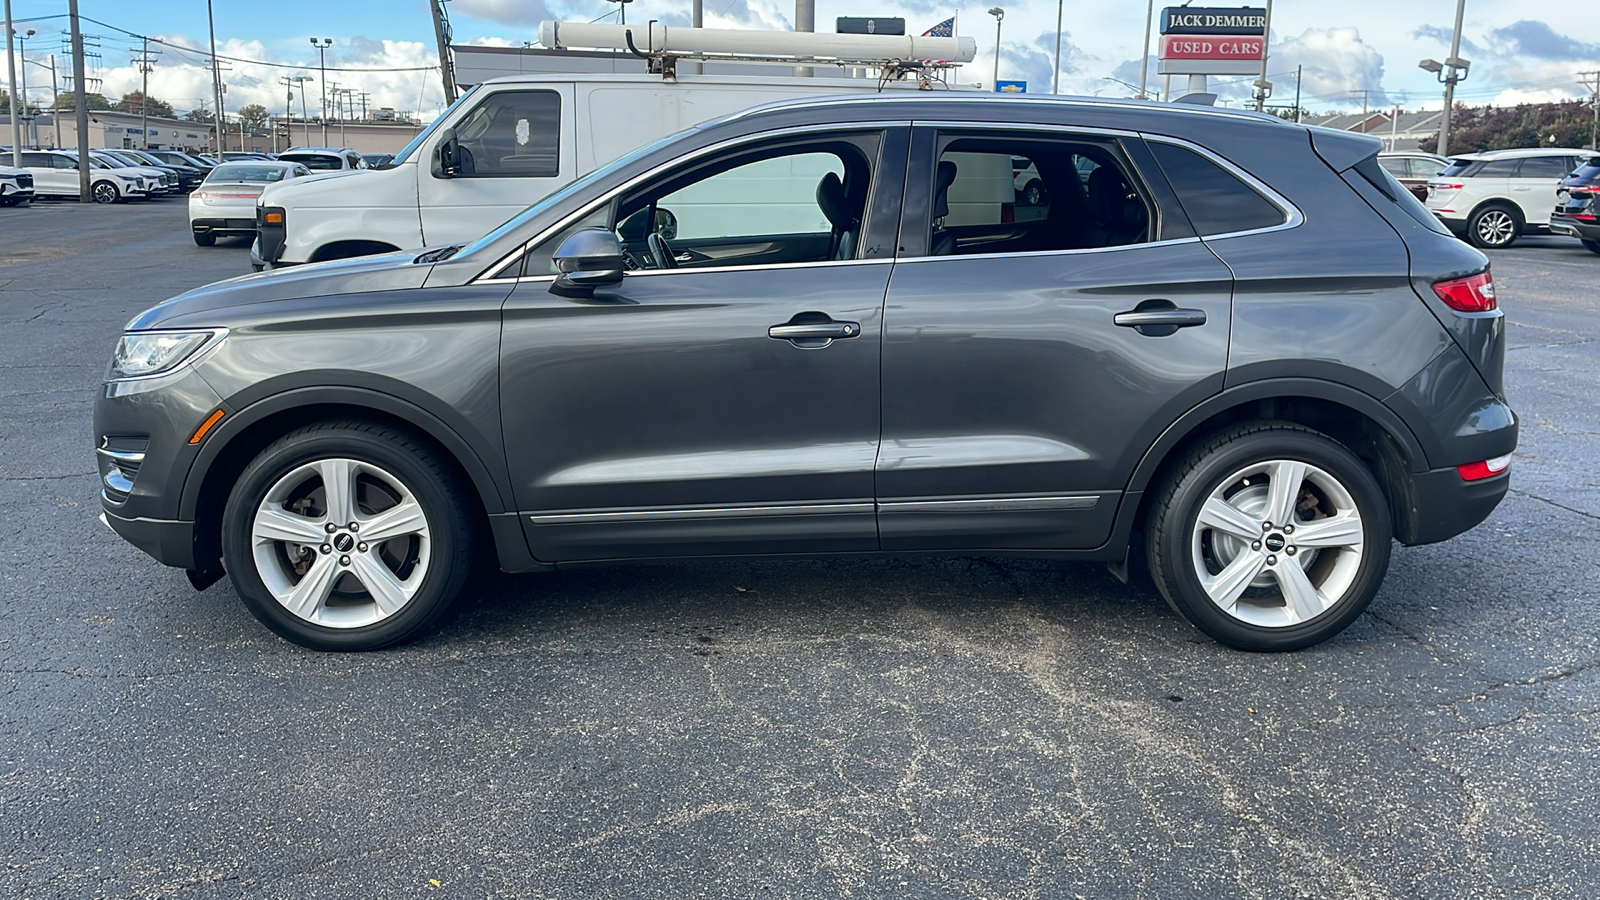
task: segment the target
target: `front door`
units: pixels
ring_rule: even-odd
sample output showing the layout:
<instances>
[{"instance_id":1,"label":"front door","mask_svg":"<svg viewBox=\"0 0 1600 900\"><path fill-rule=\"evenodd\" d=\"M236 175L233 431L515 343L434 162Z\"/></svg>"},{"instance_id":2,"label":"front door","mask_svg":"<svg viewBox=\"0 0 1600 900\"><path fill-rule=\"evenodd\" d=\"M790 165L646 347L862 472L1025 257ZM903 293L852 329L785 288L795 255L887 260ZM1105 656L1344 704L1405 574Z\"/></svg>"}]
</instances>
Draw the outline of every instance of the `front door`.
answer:
<instances>
[{"instance_id":1,"label":"front door","mask_svg":"<svg viewBox=\"0 0 1600 900\"><path fill-rule=\"evenodd\" d=\"M540 560L877 550L872 471L880 437L879 376L882 305L892 265L892 237L905 157L905 132L854 131L740 146L678 167L582 216L530 253L525 274L507 303L503 336L501 388L507 458L530 547ZM551 294L548 261L555 245L574 229L598 224L617 230L634 268L619 285L584 301ZM881 214L865 224L869 185ZM866 240L873 230L889 232L889 240Z\"/></svg>"},{"instance_id":2,"label":"front door","mask_svg":"<svg viewBox=\"0 0 1600 900\"><path fill-rule=\"evenodd\" d=\"M457 117L452 127L435 133L433 145L422 154L416 167L424 244L431 245L473 242L560 186L577 178L571 85L556 85L534 89L499 90L480 95L473 106ZM439 141L447 129L455 134L460 172L447 176L439 167Z\"/></svg>"},{"instance_id":3,"label":"front door","mask_svg":"<svg viewBox=\"0 0 1600 900\"><path fill-rule=\"evenodd\" d=\"M1131 469L1161 426L1222 386L1228 345L1231 281L1229 269L1193 237L1187 220L1147 186L1117 139L1052 131L1009 131L999 128L917 133L901 239L911 257L897 261L886 302L883 368L883 441L877 479L882 549L1087 549L1106 542ZM1021 161L1043 181L1030 198L1012 176ZM918 184L932 202L910 202Z\"/></svg>"}]
</instances>

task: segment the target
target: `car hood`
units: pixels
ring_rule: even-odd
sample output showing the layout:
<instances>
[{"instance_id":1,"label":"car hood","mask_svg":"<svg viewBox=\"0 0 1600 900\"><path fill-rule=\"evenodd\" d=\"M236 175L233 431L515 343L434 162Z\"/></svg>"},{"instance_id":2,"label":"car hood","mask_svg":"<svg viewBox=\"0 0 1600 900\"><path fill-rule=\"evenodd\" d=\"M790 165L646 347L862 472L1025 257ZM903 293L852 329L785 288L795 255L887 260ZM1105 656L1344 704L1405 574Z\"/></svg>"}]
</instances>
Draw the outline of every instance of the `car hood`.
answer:
<instances>
[{"instance_id":1,"label":"car hood","mask_svg":"<svg viewBox=\"0 0 1600 900\"><path fill-rule=\"evenodd\" d=\"M0 176L8 176L13 177L24 174L29 174L31 170L20 168L16 168L8 166L0 166Z\"/></svg>"},{"instance_id":2,"label":"car hood","mask_svg":"<svg viewBox=\"0 0 1600 900\"><path fill-rule=\"evenodd\" d=\"M141 313L126 325L127 330L145 330L163 328L225 326L229 324L222 311L243 306L280 301L302 301L309 298L420 288L433 266L411 262L423 251L410 250L386 254L310 264L237 277L214 283L183 293Z\"/></svg>"},{"instance_id":3,"label":"car hood","mask_svg":"<svg viewBox=\"0 0 1600 900\"><path fill-rule=\"evenodd\" d=\"M393 169L349 169L304 176L273 183L263 192L260 204L264 206L282 205L299 201L314 195L318 206L340 205L347 202L352 205L365 205L374 202L373 196L368 193L367 182L359 180L397 170Z\"/></svg>"}]
</instances>

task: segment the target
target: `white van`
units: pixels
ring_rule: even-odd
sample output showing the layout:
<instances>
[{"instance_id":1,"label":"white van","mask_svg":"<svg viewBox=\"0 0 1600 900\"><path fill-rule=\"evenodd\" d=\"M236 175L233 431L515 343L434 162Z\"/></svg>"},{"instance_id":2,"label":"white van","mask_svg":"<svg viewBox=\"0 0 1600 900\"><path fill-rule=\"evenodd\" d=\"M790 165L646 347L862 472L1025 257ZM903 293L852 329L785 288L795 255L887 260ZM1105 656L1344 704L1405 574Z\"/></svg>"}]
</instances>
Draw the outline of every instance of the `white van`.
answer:
<instances>
[{"instance_id":1,"label":"white van","mask_svg":"<svg viewBox=\"0 0 1600 900\"><path fill-rule=\"evenodd\" d=\"M660 75L562 74L501 77L475 86L422 132L384 169L333 173L269 185L257 203L258 237L250 255L254 269L473 241L561 186L653 140L709 120L767 102L792 98L880 90L878 78L766 78L684 74L665 81ZM917 90L915 80L889 83L885 90Z\"/></svg>"}]
</instances>

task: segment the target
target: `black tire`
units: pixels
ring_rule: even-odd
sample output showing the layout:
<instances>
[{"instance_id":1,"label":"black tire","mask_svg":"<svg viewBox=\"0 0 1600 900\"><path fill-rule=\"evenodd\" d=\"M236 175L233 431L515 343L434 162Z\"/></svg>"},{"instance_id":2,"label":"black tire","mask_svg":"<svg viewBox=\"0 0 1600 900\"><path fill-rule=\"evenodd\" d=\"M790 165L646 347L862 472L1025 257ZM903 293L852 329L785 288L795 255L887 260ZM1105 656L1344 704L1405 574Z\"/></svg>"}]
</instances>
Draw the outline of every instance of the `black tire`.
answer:
<instances>
[{"instance_id":1,"label":"black tire","mask_svg":"<svg viewBox=\"0 0 1600 900\"><path fill-rule=\"evenodd\" d=\"M210 232L204 233L194 232L193 238L196 245L203 247L211 247L215 245L217 238L215 234Z\"/></svg>"},{"instance_id":2,"label":"black tire","mask_svg":"<svg viewBox=\"0 0 1600 900\"><path fill-rule=\"evenodd\" d=\"M418 638L443 614L459 592L472 567L474 527L465 487L452 468L413 436L388 426L368 422L334 421L310 425L291 432L267 447L250 463L234 485L223 513L222 538L225 566L238 593L254 616L277 634L297 644L319 650L348 651L376 650ZM252 537L256 512L275 485L301 466L320 460L345 459L376 467L397 479L421 507L429 531L427 565L410 600L377 622L351 627L333 627L313 622L290 611L275 598L257 564ZM355 574L355 567L331 577L336 590L345 574ZM383 551L374 546L373 557ZM358 575L354 587L362 587Z\"/></svg>"},{"instance_id":3,"label":"black tire","mask_svg":"<svg viewBox=\"0 0 1600 900\"><path fill-rule=\"evenodd\" d=\"M1524 224L1518 210L1512 205L1500 203L1490 203L1474 211L1468 221L1466 235L1469 243L1481 249L1501 249L1511 246L1520 234Z\"/></svg>"},{"instance_id":4,"label":"black tire","mask_svg":"<svg viewBox=\"0 0 1600 900\"><path fill-rule=\"evenodd\" d=\"M1600 241L1581 239L1581 242L1587 249L1596 254L1600 254Z\"/></svg>"},{"instance_id":5,"label":"black tire","mask_svg":"<svg viewBox=\"0 0 1600 900\"><path fill-rule=\"evenodd\" d=\"M91 196L94 203L116 203L125 202L121 192L114 183L107 181L95 182L91 187Z\"/></svg>"},{"instance_id":6,"label":"black tire","mask_svg":"<svg viewBox=\"0 0 1600 900\"><path fill-rule=\"evenodd\" d=\"M1288 651L1314 645L1342 631L1365 610L1381 585L1389 563L1392 532L1389 504L1370 468L1345 447L1325 435L1295 424L1265 422L1231 428L1212 437L1190 451L1158 489L1147 523L1146 558L1153 580L1168 603L1203 633L1228 646L1247 651ZM1261 568L1251 586L1265 579L1272 587L1251 587L1235 602L1233 614L1215 603L1202 585L1196 564L1212 565L1202 548L1208 541L1214 549L1217 537L1200 526L1201 507L1239 473L1278 460L1308 464L1335 481L1360 517L1360 548L1301 551L1295 563L1280 549L1275 557L1265 556L1272 547L1249 546L1248 551L1277 560L1274 566ZM1287 593L1281 593L1277 566L1299 565L1307 583L1320 576L1325 587L1337 578L1344 588L1320 613L1297 622L1290 617ZM1304 534L1311 519L1300 518L1300 505L1319 497L1313 485L1295 494L1296 519ZM1285 625L1263 625L1245 619L1281 617ZM1275 531L1262 537L1288 541L1280 522ZM1268 479L1247 490L1268 491ZM1236 551L1241 558L1247 549L1241 542Z\"/></svg>"},{"instance_id":7,"label":"black tire","mask_svg":"<svg viewBox=\"0 0 1600 900\"><path fill-rule=\"evenodd\" d=\"M1040 179L1032 179L1026 185L1023 192L1023 198L1026 205L1033 206L1044 205L1047 199L1045 189Z\"/></svg>"}]
</instances>

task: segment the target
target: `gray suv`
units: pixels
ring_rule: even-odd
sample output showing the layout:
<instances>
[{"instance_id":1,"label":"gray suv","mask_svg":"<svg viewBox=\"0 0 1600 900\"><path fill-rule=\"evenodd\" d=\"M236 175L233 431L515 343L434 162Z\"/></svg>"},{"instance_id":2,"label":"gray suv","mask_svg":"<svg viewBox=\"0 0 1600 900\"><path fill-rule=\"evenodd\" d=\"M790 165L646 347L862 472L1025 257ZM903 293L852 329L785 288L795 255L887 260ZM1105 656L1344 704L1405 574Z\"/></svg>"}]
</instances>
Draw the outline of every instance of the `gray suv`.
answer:
<instances>
[{"instance_id":1,"label":"gray suv","mask_svg":"<svg viewBox=\"0 0 1600 900\"><path fill-rule=\"evenodd\" d=\"M338 261L237 278L185 293L134 318L116 348L94 416L105 520L124 537L204 588L227 573L251 612L280 635L309 647L358 650L412 639L447 609L483 549L508 573L623 560L756 555L993 554L1104 562L1124 578L1137 547L1164 598L1205 634L1240 649L1287 651L1328 638L1357 618L1380 588L1394 539L1409 545L1445 540L1481 522L1505 495L1518 426L1502 390L1503 326L1485 256L1455 239L1377 163L1378 140L1234 111L1055 98L885 95L790 102L746 111L656 142L572 183L473 244ZM1026 160L1044 183L1037 206L1016 202L1015 161Z\"/></svg>"}]
</instances>

